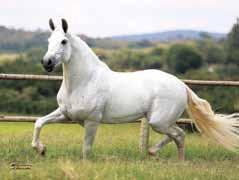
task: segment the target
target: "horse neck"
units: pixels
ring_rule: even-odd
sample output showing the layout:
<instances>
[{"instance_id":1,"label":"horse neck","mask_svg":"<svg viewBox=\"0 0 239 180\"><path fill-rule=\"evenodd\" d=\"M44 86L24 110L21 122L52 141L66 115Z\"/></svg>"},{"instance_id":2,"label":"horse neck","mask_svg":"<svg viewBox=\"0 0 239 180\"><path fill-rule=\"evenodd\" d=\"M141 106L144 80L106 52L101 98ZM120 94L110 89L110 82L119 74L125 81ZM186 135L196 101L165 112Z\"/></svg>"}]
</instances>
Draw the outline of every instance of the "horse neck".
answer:
<instances>
[{"instance_id":1,"label":"horse neck","mask_svg":"<svg viewBox=\"0 0 239 180\"><path fill-rule=\"evenodd\" d=\"M70 59L68 63L63 63L63 81L65 85L69 92L80 86L84 87L96 73L96 71L101 70L99 69L104 70L108 69L106 65L100 61L96 55L94 53L88 46L86 43L76 36L69 35L69 39L71 43L72 47L72 54Z\"/></svg>"}]
</instances>

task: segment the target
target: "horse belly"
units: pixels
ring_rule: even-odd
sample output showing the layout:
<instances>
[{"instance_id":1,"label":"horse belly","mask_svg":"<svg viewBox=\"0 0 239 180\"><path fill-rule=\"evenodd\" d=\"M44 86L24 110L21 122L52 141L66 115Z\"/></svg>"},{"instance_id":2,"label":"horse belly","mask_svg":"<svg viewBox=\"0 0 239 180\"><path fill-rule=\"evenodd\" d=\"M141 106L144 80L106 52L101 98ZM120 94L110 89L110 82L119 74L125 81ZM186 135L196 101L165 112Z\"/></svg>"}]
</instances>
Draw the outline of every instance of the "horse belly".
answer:
<instances>
[{"instance_id":1,"label":"horse belly","mask_svg":"<svg viewBox=\"0 0 239 180\"><path fill-rule=\"evenodd\" d=\"M107 117L103 118L101 122L103 123L110 124L115 124L126 123L135 121L145 116L143 115L145 114L139 113L137 114L129 114L125 116L121 115L123 116Z\"/></svg>"},{"instance_id":2,"label":"horse belly","mask_svg":"<svg viewBox=\"0 0 239 180\"><path fill-rule=\"evenodd\" d=\"M104 116L104 120L103 121L111 123L120 123L133 121L143 117L149 108L150 102L149 97L145 94L140 93L139 91L134 92L130 92L130 90L127 91L129 92L120 93L110 98L110 99L107 103L105 110Z\"/></svg>"}]
</instances>

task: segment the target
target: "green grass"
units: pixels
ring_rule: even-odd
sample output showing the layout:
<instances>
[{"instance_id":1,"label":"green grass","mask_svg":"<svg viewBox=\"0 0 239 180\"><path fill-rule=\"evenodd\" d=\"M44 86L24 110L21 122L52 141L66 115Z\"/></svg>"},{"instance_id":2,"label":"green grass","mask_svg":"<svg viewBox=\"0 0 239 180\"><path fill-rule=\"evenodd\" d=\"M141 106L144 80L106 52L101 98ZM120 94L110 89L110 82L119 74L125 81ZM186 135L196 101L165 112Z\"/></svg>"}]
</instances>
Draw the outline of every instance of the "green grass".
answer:
<instances>
[{"instance_id":1,"label":"green grass","mask_svg":"<svg viewBox=\"0 0 239 180\"><path fill-rule=\"evenodd\" d=\"M45 157L41 157L34 152L30 147L33 128L33 124L29 123L0 123L0 179L73 179L96 179L103 180L108 179L112 180L117 179L203 179L239 179L239 155L228 151L207 141L196 134L187 134L186 139L186 162L178 162L175 145L171 144L167 146L155 157L151 157L139 153L138 147L139 135L139 124L113 125L100 125L90 160L86 161L82 161L82 140L84 130L78 125L63 125L57 124L48 125L43 128L41 139L47 145L47 153ZM10 163L14 161L19 161L32 164L32 170L10 170ZM151 131L150 144L158 142L161 136L152 132Z\"/></svg>"}]
</instances>

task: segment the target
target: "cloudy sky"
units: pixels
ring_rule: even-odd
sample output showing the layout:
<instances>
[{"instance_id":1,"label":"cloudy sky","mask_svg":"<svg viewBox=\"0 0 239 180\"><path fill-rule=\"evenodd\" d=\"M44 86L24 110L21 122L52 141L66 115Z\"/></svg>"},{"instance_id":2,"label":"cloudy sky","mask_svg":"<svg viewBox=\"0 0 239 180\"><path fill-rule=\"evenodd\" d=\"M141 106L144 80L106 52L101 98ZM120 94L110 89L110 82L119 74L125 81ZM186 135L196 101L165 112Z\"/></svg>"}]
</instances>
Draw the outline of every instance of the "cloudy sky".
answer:
<instances>
[{"instance_id":1,"label":"cloudy sky","mask_svg":"<svg viewBox=\"0 0 239 180\"><path fill-rule=\"evenodd\" d=\"M210 31L219 32L228 32L239 15L239 0L63 0L6 0L0 0L0 24L17 28L23 28L29 30L34 30L39 28L44 30L48 30L48 19L51 17L55 18L57 23L58 18L63 17L68 20L70 30L75 33L83 33L89 35L89 36L100 37L116 35L141 33L180 29L189 29Z\"/></svg>"}]
</instances>

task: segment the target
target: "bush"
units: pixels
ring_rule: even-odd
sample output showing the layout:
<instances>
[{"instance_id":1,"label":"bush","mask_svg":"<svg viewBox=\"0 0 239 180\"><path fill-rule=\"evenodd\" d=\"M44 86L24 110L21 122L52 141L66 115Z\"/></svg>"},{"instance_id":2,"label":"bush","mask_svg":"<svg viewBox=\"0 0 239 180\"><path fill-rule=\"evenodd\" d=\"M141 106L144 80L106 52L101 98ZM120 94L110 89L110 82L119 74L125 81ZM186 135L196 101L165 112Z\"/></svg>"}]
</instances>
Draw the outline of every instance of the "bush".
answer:
<instances>
[{"instance_id":1,"label":"bush","mask_svg":"<svg viewBox=\"0 0 239 180\"><path fill-rule=\"evenodd\" d=\"M201 67L203 63L202 58L199 52L194 48L190 46L182 44L175 44L177 45L172 45L169 49L167 53L166 60L166 62L168 66L169 71L183 74L187 71L191 69L197 69Z\"/></svg>"}]
</instances>

